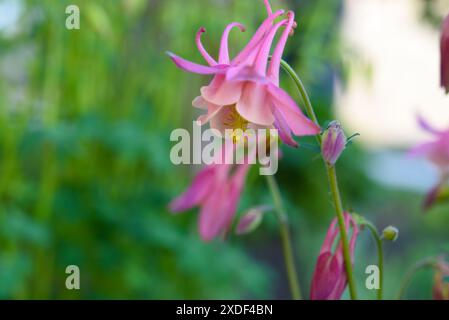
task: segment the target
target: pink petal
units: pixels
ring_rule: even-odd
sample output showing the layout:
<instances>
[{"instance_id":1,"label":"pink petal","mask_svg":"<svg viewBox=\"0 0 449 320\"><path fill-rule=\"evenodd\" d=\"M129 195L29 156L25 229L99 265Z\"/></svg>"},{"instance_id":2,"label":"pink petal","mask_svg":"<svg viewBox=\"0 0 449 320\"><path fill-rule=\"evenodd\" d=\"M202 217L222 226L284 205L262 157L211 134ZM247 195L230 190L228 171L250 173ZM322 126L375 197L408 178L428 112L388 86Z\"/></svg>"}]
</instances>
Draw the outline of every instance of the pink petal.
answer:
<instances>
[{"instance_id":1,"label":"pink petal","mask_svg":"<svg viewBox=\"0 0 449 320\"><path fill-rule=\"evenodd\" d=\"M232 60L232 64L238 64L247 59L248 57L254 49L256 47L262 42L267 32L272 25L273 21L285 12L282 9L269 16L264 22L263 22L254 35L242 51Z\"/></svg>"},{"instance_id":2,"label":"pink petal","mask_svg":"<svg viewBox=\"0 0 449 320\"><path fill-rule=\"evenodd\" d=\"M207 110L208 105L207 101L202 98L202 96L197 96L192 102L192 106L199 109Z\"/></svg>"},{"instance_id":3,"label":"pink petal","mask_svg":"<svg viewBox=\"0 0 449 320\"><path fill-rule=\"evenodd\" d=\"M229 68L228 72L226 74L226 80L230 81L234 81L238 82L247 81L257 82L263 84L268 83L270 80L263 74L256 73L254 67L251 65L240 64L239 66Z\"/></svg>"},{"instance_id":4,"label":"pink petal","mask_svg":"<svg viewBox=\"0 0 449 320\"><path fill-rule=\"evenodd\" d=\"M272 78L275 84L277 85L279 84L279 80L280 64L283 52L285 48L286 43L290 33L293 29L294 23L294 19L295 15L291 10L287 13L289 18L287 26L283 32L281 37L273 53L268 73L268 76Z\"/></svg>"},{"instance_id":5,"label":"pink petal","mask_svg":"<svg viewBox=\"0 0 449 320\"><path fill-rule=\"evenodd\" d=\"M320 128L313 122L305 116L296 104L294 100L283 90L279 88L272 84L268 84L267 87L274 105L282 114L288 125L295 135L299 136L308 135L315 135L320 132Z\"/></svg>"},{"instance_id":6,"label":"pink petal","mask_svg":"<svg viewBox=\"0 0 449 320\"><path fill-rule=\"evenodd\" d=\"M206 61L210 66L214 66L217 65L217 62L211 57L202 44L201 39L202 34L206 32L205 28L203 27L201 27L197 33L195 39L198 49Z\"/></svg>"},{"instance_id":7,"label":"pink petal","mask_svg":"<svg viewBox=\"0 0 449 320\"><path fill-rule=\"evenodd\" d=\"M208 166L201 170L194 179L192 183L188 189L182 194L178 197L173 200L169 205L170 210L173 212L179 212L187 210L191 208L200 204L207 196L214 181L215 170L213 166Z\"/></svg>"},{"instance_id":8,"label":"pink petal","mask_svg":"<svg viewBox=\"0 0 449 320\"><path fill-rule=\"evenodd\" d=\"M268 15L271 15L272 14L272 10L270 4L268 0L264 0L264 2Z\"/></svg>"},{"instance_id":9,"label":"pink petal","mask_svg":"<svg viewBox=\"0 0 449 320\"><path fill-rule=\"evenodd\" d=\"M214 105L213 104L209 104L208 107L208 113L204 115L202 115L196 120L201 124L199 125L203 125L205 124L218 115L223 107Z\"/></svg>"},{"instance_id":10,"label":"pink petal","mask_svg":"<svg viewBox=\"0 0 449 320\"><path fill-rule=\"evenodd\" d=\"M417 119L418 123L421 128L426 131L432 134L438 135L443 133L445 131L439 130L430 125L430 123L421 116L419 115L418 114Z\"/></svg>"},{"instance_id":11,"label":"pink petal","mask_svg":"<svg viewBox=\"0 0 449 320\"><path fill-rule=\"evenodd\" d=\"M221 230L222 230L224 210L225 208L227 199L224 198L225 194L226 185L223 185L221 190L214 189L212 193L206 200L204 204L201 209L199 219L199 231L201 238L205 241L210 241L220 234Z\"/></svg>"},{"instance_id":12,"label":"pink petal","mask_svg":"<svg viewBox=\"0 0 449 320\"><path fill-rule=\"evenodd\" d=\"M333 245L338 234L339 234L339 230L337 224L337 218L334 218L329 228L325 237L325 239L321 248L320 253L326 252L328 251L332 251Z\"/></svg>"},{"instance_id":13,"label":"pink petal","mask_svg":"<svg viewBox=\"0 0 449 320\"><path fill-rule=\"evenodd\" d=\"M221 74L225 73L228 66L224 65L217 65L213 67L205 66L194 63L184 59L170 52L166 52L172 60L176 65L178 67L186 71L194 73L207 75L212 74Z\"/></svg>"},{"instance_id":14,"label":"pink petal","mask_svg":"<svg viewBox=\"0 0 449 320\"><path fill-rule=\"evenodd\" d=\"M243 83L231 82L226 80L224 75L217 75L208 86L201 88L201 93L203 98L208 101L216 105L220 105L222 106L235 104L240 98L242 91Z\"/></svg>"},{"instance_id":15,"label":"pink petal","mask_svg":"<svg viewBox=\"0 0 449 320\"><path fill-rule=\"evenodd\" d=\"M282 115L275 107L273 111L275 119L274 125L278 131L279 132L279 136L284 143L293 147L298 147L297 143L293 138L291 134L291 131L286 121Z\"/></svg>"},{"instance_id":16,"label":"pink petal","mask_svg":"<svg viewBox=\"0 0 449 320\"><path fill-rule=\"evenodd\" d=\"M264 39L261 45L256 59L254 62L254 71L256 75L262 76L266 76L266 68L268 64L268 57L270 53L271 46L275 36L280 27L284 25L288 20L282 20L273 26L268 34Z\"/></svg>"},{"instance_id":17,"label":"pink petal","mask_svg":"<svg viewBox=\"0 0 449 320\"><path fill-rule=\"evenodd\" d=\"M312 280L310 298L312 300L334 300L340 298L333 294L339 279L343 271L337 259L333 256L331 252L324 252L318 257L315 269Z\"/></svg>"},{"instance_id":18,"label":"pink petal","mask_svg":"<svg viewBox=\"0 0 449 320\"><path fill-rule=\"evenodd\" d=\"M210 196L206 200L203 205L200 214L199 227L200 235L204 241L209 241L228 229L236 212L236 210L246 175L247 170L247 166L243 165L240 165L233 177L225 182L215 184Z\"/></svg>"},{"instance_id":19,"label":"pink petal","mask_svg":"<svg viewBox=\"0 0 449 320\"><path fill-rule=\"evenodd\" d=\"M225 29L222 36L220 47L219 56L219 60L220 64L230 64L229 52L228 47L228 40L229 34L232 29L232 28L237 27L243 32L245 31L245 28L242 24L235 22L230 24L225 28Z\"/></svg>"},{"instance_id":20,"label":"pink petal","mask_svg":"<svg viewBox=\"0 0 449 320\"><path fill-rule=\"evenodd\" d=\"M430 154L434 152L436 148L436 143L434 142L427 142L429 143L424 143L414 147L413 148L409 150L408 155L411 156L430 156Z\"/></svg>"},{"instance_id":21,"label":"pink petal","mask_svg":"<svg viewBox=\"0 0 449 320\"><path fill-rule=\"evenodd\" d=\"M228 229L232 223L232 221L236 213L237 209L246 178L249 168L249 164L241 164L243 165L238 165L232 178L230 184L229 197L228 206L224 222L224 228Z\"/></svg>"},{"instance_id":22,"label":"pink petal","mask_svg":"<svg viewBox=\"0 0 449 320\"><path fill-rule=\"evenodd\" d=\"M237 111L241 116L249 121L259 125L269 126L273 124L274 120L274 117L271 110L270 100L266 98L268 95L266 90L266 86L258 83L246 82L243 88L243 92L241 97L236 106Z\"/></svg>"}]
</instances>

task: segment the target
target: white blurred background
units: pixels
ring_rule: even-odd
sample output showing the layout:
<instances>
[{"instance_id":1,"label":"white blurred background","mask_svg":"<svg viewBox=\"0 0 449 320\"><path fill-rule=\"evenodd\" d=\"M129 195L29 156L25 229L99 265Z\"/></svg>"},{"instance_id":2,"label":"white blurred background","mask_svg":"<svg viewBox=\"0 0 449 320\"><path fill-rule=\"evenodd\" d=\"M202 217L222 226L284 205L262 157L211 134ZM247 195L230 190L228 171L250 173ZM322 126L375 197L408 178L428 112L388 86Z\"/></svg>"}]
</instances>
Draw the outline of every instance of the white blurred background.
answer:
<instances>
[{"instance_id":1,"label":"white blurred background","mask_svg":"<svg viewBox=\"0 0 449 320\"><path fill-rule=\"evenodd\" d=\"M360 133L359 142L372 151L372 161L369 167L373 177L387 184L414 189L425 190L436 181L436 170L421 159L413 159L405 155L404 151L412 145L430 138L417 125L415 117L419 114L437 127L449 128L449 98L440 87L440 69L439 31L423 21L421 13L425 0L346 0L342 32L347 48L343 54L351 67L347 85L344 89L336 87L337 103L337 115L342 121L347 131ZM442 15L449 12L449 0L436 2L437 10Z\"/></svg>"}]
</instances>

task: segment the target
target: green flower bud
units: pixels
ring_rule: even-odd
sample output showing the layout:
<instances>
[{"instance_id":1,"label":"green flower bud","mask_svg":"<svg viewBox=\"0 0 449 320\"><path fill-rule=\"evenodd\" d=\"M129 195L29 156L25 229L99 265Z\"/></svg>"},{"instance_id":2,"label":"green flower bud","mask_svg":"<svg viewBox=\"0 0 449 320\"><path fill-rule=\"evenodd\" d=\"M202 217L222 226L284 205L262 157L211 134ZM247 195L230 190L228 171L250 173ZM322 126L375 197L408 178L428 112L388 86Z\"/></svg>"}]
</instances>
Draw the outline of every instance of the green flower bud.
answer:
<instances>
[{"instance_id":1,"label":"green flower bud","mask_svg":"<svg viewBox=\"0 0 449 320\"><path fill-rule=\"evenodd\" d=\"M397 240L399 234L399 230L395 227L391 226L389 226L385 228L382 233L382 238L389 241L396 241L396 238Z\"/></svg>"}]
</instances>

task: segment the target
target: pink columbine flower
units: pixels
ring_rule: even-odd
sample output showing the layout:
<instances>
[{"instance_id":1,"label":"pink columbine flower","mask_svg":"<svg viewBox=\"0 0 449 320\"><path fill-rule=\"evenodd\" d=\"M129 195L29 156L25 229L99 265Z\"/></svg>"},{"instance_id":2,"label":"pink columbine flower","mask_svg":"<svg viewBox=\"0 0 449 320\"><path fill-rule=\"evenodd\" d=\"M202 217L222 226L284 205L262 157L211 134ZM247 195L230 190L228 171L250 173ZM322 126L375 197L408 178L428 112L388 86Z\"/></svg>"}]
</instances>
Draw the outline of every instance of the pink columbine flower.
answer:
<instances>
[{"instance_id":1,"label":"pink columbine flower","mask_svg":"<svg viewBox=\"0 0 449 320\"><path fill-rule=\"evenodd\" d=\"M314 135L320 133L320 128L305 116L291 97L279 87L280 62L288 37L293 31L296 25L293 12L287 12L287 18L275 23L276 19L285 13L281 10L273 13L267 0L265 0L268 16L242 51L231 60L228 51L228 37L231 29L237 27L244 31L243 25L235 22L230 24L226 27L221 40L218 61L214 60L203 47L200 39L205 28L200 29L196 37L196 42L200 52L209 66L200 65L181 58L171 53L168 53L176 65L185 71L207 75L214 75L212 82L207 86L201 88L201 95L193 100L193 106L207 110L206 114L197 119L203 124L210 121L212 127L220 130L227 129L240 129L244 130L255 127L270 128L274 127L278 129L280 138L286 143L293 146L297 145L292 137L292 133L298 136L307 135ZM276 34L281 27L285 28L274 50L270 64L269 59L270 50Z\"/></svg>"},{"instance_id":2,"label":"pink columbine flower","mask_svg":"<svg viewBox=\"0 0 449 320\"><path fill-rule=\"evenodd\" d=\"M205 241L209 241L218 236L226 232L229 228L233 220L244 184L249 165L238 165L234 173L231 173L232 169L232 165L226 164L215 164L206 166L197 174L189 188L185 192L170 203L170 210L174 212L181 212L197 206L201 207L199 222L199 231L201 238Z\"/></svg>"},{"instance_id":3,"label":"pink columbine flower","mask_svg":"<svg viewBox=\"0 0 449 320\"><path fill-rule=\"evenodd\" d=\"M449 14L445 19L443 23L442 30L440 46L441 54L441 85L446 91L446 93L449 93Z\"/></svg>"},{"instance_id":4,"label":"pink columbine flower","mask_svg":"<svg viewBox=\"0 0 449 320\"><path fill-rule=\"evenodd\" d=\"M431 134L434 138L429 142L423 143L411 149L409 153L412 156L424 156L438 168L440 172L440 178L438 182L427 194L423 205L424 209L429 209L435 202L438 198L441 189L446 182L449 176L449 129L444 130L440 130L433 127L426 121L422 118L418 116L418 122L421 128Z\"/></svg>"},{"instance_id":5,"label":"pink columbine flower","mask_svg":"<svg viewBox=\"0 0 449 320\"><path fill-rule=\"evenodd\" d=\"M196 176L188 189L169 204L169 209L173 212L177 213L182 212L197 206L201 207L199 219L199 231L201 238L205 241L209 241L220 235L224 235L228 230L232 223L244 185L250 162L249 158L242 164L234 165L224 159L232 156L232 152L228 148L224 147L221 153L216 156L221 158L220 164L216 164L206 165Z\"/></svg>"},{"instance_id":6,"label":"pink columbine flower","mask_svg":"<svg viewBox=\"0 0 449 320\"><path fill-rule=\"evenodd\" d=\"M313 300L336 300L340 299L347 285L347 278L341 241L338 244L334 252L332 250L335 241L339 233L339 230L337 224L337 219L335 218L330 226L319 254L312 280L310 298ZM349 244L351 259L353 262L354 256L355 245L359 230L356 223L353 219L350 214L345 212L344 214L345 226L348 234L352 225L352 235L350 239Z\"/></svg>"},{"instance_id":7,"label":"pink columbine flower","mask_svg":"<svg viewBox=\"0 0 449 320\"><path fill-rule=\"evenodd\" d=\"M339 122L337 121L332 121L329 125L327 130L323 134L322 150L322 154L324 159L329 165L333 166L336 162L345 148L347 140L344 132Z\"/></svg>"}]
</instances>

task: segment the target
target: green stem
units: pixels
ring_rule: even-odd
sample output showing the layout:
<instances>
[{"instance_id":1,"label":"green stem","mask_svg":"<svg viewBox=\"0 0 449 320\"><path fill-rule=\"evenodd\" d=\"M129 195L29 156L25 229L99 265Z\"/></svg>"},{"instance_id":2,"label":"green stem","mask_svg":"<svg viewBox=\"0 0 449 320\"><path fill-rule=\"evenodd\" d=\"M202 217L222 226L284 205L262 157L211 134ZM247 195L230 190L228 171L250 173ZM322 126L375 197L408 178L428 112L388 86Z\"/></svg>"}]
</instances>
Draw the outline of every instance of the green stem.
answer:
<instances>
[{"instance_id":1,"label":"green stem","mask_svg":"<svg viewBox=\"0 0 449 320\"><path fill-rule=\"evenodd\" d=\"M356 288L353 273L348 240L344 218L342 202L338 186L337 177L335 167L325 164L326 168L331 192L340 231L340 236L342 243L345 266L347 275L350 294L351 299L356 299ZM288 63L283 60L281 62L282 68L287 72L294 81L304 102L307 114L312 121L319 126L320 126L312 105L304 85L299 77ZM318 142L321 146L322 139L320 135L317 135Z\"/></svg>"},{"instance_id":2,"label":"green stem","mask_svg":"<svg viewBox=\"0 0 449 320\"><path fill-rule=\"evenodd\" d=\"M371 232L372 235L376 243L378 254L379 279L379 289L377 292L377 298L378 300L382 300L383 292L383 268L383 245L381 237L379 235L377 228L370 222L365 220L364 224Z\"/></svg>"},{"instance_id":3,"label":"green stem","mask_svg":"<svg viewBox=\"0 0 449 320\"><path fill-rule=\"evenodd\" d=\"M266 175L267 182L273 198L275 209L276 215L279 222L280 232L287 275L292 296L294 300L301 300L301 294L295 266L294 257L292 248L290 232L289 229L287 216L284 209L278 185L273 175Z\"/></svg>"},{"instance_id":4,"label":"green stem","mask_svg":"<svg viewBox=\"0 0 449 320\"><path fill-rule=\"evenodd\" d=\"M428 258L420 261L418 262L408 270L401 283L397 296L397 300L401 300L405 293L405 292L413 277L418 271L425 268L430 267L434 268L437 267L437 263L436 259L432 257L433 258Z\"/></svg>"},{"instance_id":5,"label":"green stem","mask_svg":"<svg viewBox=\"0 0 449 320\"><path fill-rule=\"evenodd\" d=\"M348 240L344 218L342 203L340 195L335 167L326 165L330 188L332 197L334 204L338 222L340 230L340 236L342 243L343 253L348 281L351 299L356 299L356 288L353 273Z\"/></svg>"}]
</instances>

